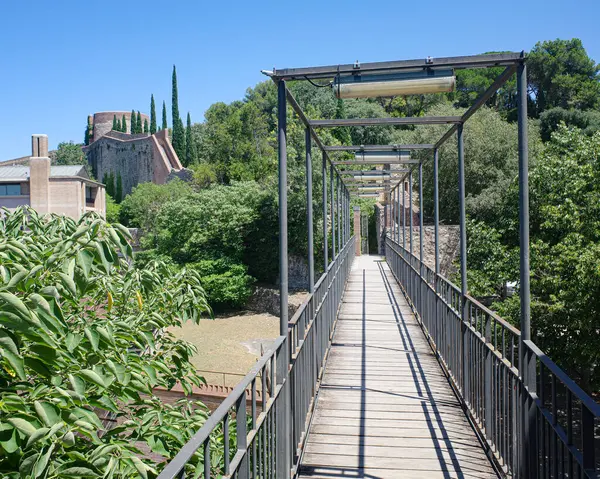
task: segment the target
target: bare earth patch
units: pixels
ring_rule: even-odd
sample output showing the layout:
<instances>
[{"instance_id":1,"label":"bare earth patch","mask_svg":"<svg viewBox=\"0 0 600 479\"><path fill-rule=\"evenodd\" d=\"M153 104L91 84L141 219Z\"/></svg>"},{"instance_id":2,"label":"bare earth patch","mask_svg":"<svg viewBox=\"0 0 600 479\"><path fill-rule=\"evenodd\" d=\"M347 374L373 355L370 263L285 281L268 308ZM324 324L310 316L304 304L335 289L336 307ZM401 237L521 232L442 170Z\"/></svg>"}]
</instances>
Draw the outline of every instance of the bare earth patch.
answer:
<instances>
[{"instance_id":1,"label":"bare earth patch","mask_svg":"<svg viewBox=\"0 0 600 479\"><path fill-rule=\"evenodd\" d=\"M233 316L202 320L198 325L188 322L181 328L172 328L171 332L177 337L185 340L195 345L198 350L197 355L192 358L192 362L206 379L209 384L235 386L255 363L260 356L261 344L266 352L279 333L279 318L269 314L260 314L249 312ZM210 373L205 371L214 371L222 373Z\"/></svg>"}]
</instances>

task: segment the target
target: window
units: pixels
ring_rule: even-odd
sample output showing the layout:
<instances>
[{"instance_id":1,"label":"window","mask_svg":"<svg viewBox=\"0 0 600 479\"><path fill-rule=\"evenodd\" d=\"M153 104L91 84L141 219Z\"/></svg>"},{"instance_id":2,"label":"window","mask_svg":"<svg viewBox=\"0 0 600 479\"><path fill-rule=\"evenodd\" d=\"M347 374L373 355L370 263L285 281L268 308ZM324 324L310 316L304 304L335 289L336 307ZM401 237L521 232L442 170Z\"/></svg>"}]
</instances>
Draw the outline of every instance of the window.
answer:
<instances>
[{"instance_id":1,"label":"window","mask_svg":"<svg viewBox=\"0 0 600 479\"><path fill-rule=\"evenodd\" d=\"M19 183L6 183L4 184L0 184L0 196L20 196L21 194L21 184Z\"/></svg>"},{"instance_id":2,"label":"window","mask_svg":"<svg viewBox=\"0 0 600 479\"><path fill-rule=\"evenodd\" d=\"M97 188L95 187L86 186L85 188L86 200L86 206L91 207L95 206L95 197L96 199Z\"/></svg>"}]
</instances>

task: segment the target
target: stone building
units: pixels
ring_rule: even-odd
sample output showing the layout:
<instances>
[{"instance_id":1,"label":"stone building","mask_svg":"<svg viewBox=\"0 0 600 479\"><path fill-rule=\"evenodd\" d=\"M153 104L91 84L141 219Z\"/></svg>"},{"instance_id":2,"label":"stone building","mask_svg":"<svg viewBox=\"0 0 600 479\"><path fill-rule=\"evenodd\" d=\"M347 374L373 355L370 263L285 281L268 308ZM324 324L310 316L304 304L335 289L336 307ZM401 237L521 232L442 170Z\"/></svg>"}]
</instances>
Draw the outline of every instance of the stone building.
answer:
<instances>
[{"instance_id":1,"label":"stone building","mask_svg":"<svg viewBox=\"0 0 600 479\"><path fill-rule=\"evenodd\" d=\"M105 112L98 112L88 116L88 128L90 143L96 141L111 131L113 126L113 121L115 118L120 121L125 117L127 130L126 133L131 134L131 127L132 123L131 118L131 112L119 111L109 111ZM139 113L143 124L146 120L150 125L150 118L145 114Z\"/></svg>"},{"instance_id":2,"label":"stone building","mask_svg":"<svg viewBox=\"0 0 600 479\"><path fill-rule=\"evenodd\" d=\"M123 197L130 193L137 184L147 182L165 184L171 176L185 176L185 171L169 140L167 130L161 130L152 135L146 134L134 134L112 131L112 122L115 115L127 115L123 112L104 112L93 115L91 143L83 148L87 158L93 176L102 181L106 178L113 178L115 182L120 180ZM128 130L131 124L128 118ZM142 114L142 119L148 117Z\"/></svg>"},{"instance_id":3,"label":"stone building","mask_svg":"<svg viewBox=\"0 0 600 479\"><path fill-rule=\"evenodd\" d=\"M105 216L105 196L104 185L89 178L85 165L51 166L51 161L48 155L48 139L46 135L32 135L32 155L28 161L28 165L20 164L0 165L0 207L6 207L12 209L22 205L29 205L40 213L54 213L67 215L77 219L90 210Z\"/></svg>"}]
</instances>

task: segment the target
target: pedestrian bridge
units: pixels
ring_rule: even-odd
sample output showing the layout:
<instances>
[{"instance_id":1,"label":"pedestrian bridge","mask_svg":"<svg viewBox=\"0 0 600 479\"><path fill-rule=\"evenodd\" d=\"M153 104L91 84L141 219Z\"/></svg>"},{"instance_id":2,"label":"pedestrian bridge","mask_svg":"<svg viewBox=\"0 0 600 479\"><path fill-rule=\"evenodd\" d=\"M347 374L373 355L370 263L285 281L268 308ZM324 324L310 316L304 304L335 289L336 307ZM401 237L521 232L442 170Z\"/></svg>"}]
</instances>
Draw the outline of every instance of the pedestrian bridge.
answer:
<instances>
[{"instance_id":1,"label":"pedestrian bridge","mask_svg":"<svg viewBox=\"0 0 600 479\"><path fill-rule=\"evenodd\" d=\"M191 478L289 479L386 478L599 478L600 406L531 341L529 274L529 230L526 57L518 52L474 56L266 71L278 87L280 337L163 470L158 479ZM516 73L517 79L519 164L520 328L512 326L468 294L463 124ZM286 86L286 81L309 81L317 88L330 78L337 97L377 95L386 81L385 92L414 93L422 78L424 87L453 85L454 69L505 67L494 83L461 116L398 118L309 119ZM308 297L292 318L288 318L287 137L288 105L305 128L307 232ZM438 148L456 133L458 163L457 180L460 220L460 287L439 272ZM436 144L401 145L324 145L316 131L321 128L386 127L393 125L450 125ZM366 196L366 190L384 207L380 232L384 256L361 256L361 215L350 208L351 196ZM423 162L433 161L435 264L431 267L423 261ZM322 273L316 281L313 204L322 208ZM322 153L321 181L317 182L318 202L313 194L313 143ZM413 174L418 172L419 225L413 224ZM413 249L413 231L419 229L419 245Z\"/></svg>"}]
</instances>

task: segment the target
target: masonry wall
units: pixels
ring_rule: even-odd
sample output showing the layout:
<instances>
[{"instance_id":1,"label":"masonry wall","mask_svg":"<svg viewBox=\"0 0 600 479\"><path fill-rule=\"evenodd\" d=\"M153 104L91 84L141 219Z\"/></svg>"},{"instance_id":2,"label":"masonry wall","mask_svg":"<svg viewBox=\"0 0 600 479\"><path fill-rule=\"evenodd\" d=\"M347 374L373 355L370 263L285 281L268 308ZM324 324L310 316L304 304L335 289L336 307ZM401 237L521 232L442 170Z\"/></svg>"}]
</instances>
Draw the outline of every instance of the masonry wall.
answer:
<instances>
[{"instance_id":1,"label":"masonry wall","mask_svg":"<svg viewBox=\"0 0 600 479\"><path fill-rule=\"evenodd\" d=\"M50 186L50 199L48 207L48 212L59 214L63 214L78 219L84 211L85 197L85 184L77 180L64 180L50 179L49 188Z\"/></svg>"},{"instance_id":2,"label":"masonry wall","mask_svg":"<svg viewBox=\"0 0 600 479\"><path fill-rule=\"evenodd\" d=\"M154 159L155 155L155 148L151 137L146 136L125 141L108 136L104 136L86 148L87 157L94 177L97 181L104 182L105 175L114 174L116 186L117 177L120 173L122 180L123 196L130 193L137 184L145 182L153 182L155 175Z\"/></svg>"}]
</instances>

